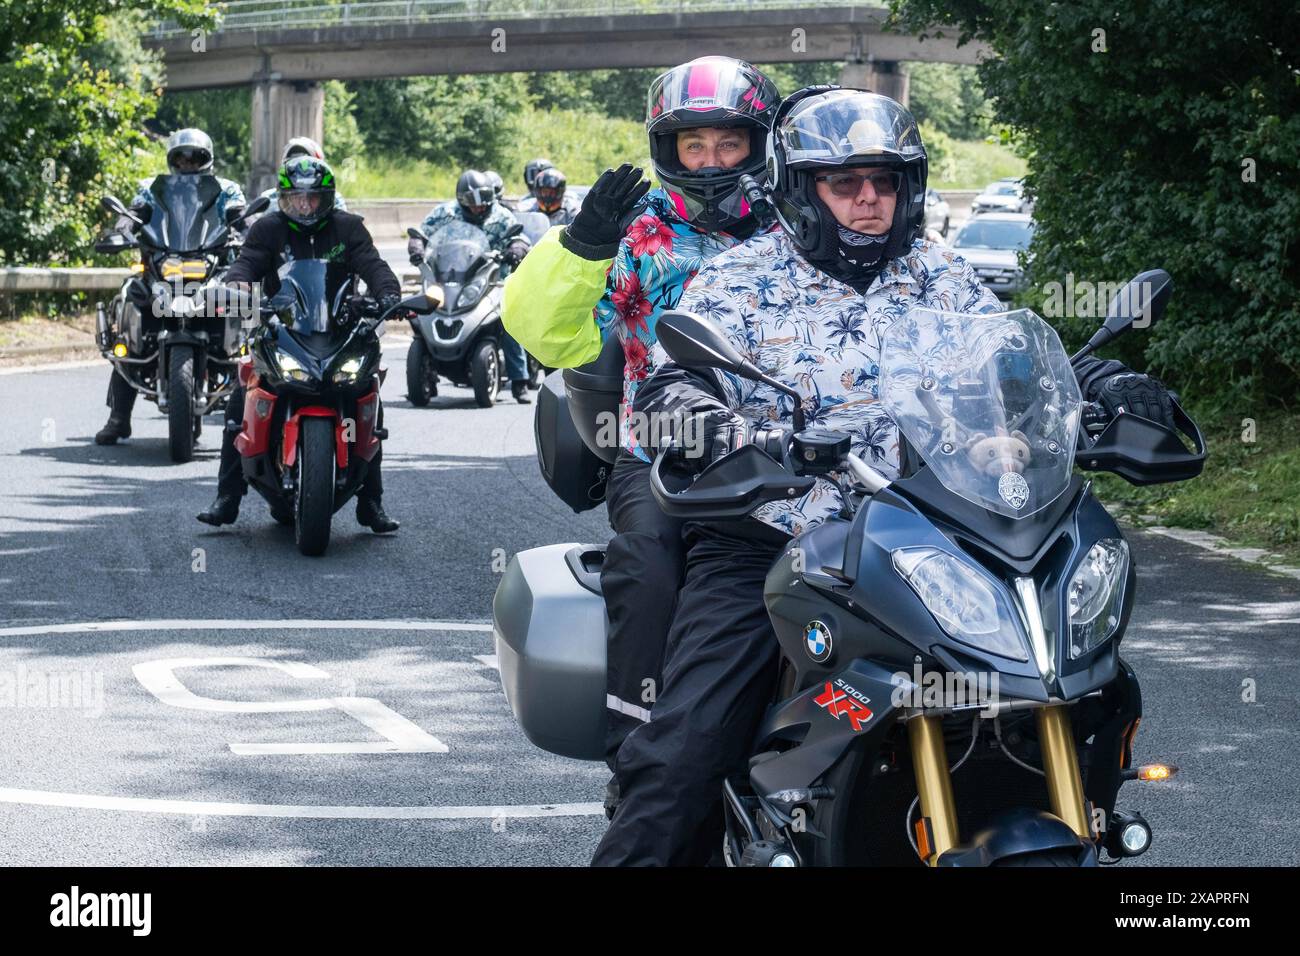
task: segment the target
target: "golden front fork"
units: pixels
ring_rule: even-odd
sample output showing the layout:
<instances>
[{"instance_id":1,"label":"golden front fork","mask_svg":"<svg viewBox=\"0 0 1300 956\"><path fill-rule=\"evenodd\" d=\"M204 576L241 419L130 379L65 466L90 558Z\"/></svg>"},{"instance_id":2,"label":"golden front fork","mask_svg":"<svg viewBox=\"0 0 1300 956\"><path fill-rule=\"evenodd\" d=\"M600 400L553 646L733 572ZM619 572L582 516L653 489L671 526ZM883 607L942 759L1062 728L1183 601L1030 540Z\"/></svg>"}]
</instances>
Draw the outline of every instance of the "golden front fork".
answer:
<instances>
[{"instance_id":1,"label":"golden front fork","mask_svg":"<svg viewBox=\"0 0 1300 956\"><path fill-rule=\"evenodd\" d=\"M1086 842L1093 838L1087 815L1086 804L1067 705L1056 704L1038 708L1036 715L1046 783L1053 812Z\"/></svg>"},{"instance_id":2,"label":"golden front fork","mask_svg":"<svg viewBox=\"0 0 1300 956\"><path fill-rule=\"evenodd\" d=\"M940 855L960 842L950 773L944 741L941 716L919 715L908 720L908 733L922 818L917 831L918 843L923 859L934 867ZM1046 783L1053 812L1085 841L1092 838L1067 705L1055 704L1037 708L1036 715Z\"/></svg>"},{"instance_id":3,"label":"golden front fork","mask_svg":"<svg viewBox=\"0 0 1300 956\"><path fill-rule=\"evenodd\" d=\"M959 842L955 803L944 741L942 719L937 716L918 715L910 719L907 726L921 813L918 844L923 858L931 866L936 865L939 856ZM929 833L924 831L928 821Z\"/></svg>"}]
</instances>

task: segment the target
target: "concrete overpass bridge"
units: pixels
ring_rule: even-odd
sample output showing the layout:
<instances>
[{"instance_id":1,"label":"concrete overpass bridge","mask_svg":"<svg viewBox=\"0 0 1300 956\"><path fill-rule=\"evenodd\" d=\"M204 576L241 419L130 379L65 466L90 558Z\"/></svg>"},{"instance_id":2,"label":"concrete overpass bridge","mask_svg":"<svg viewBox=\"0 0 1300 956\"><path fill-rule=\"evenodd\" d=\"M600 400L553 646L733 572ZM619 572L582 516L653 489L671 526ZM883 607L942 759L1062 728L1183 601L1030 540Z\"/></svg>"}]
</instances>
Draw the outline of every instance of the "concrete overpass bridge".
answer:
<instances>
[{"instance_id":1,"label":"concrete overpass bridge","mask_svg":"<svg viewBox=\"0 0 1300 956\"><path fill-rule=\"evenodd\" d=\"M986 51L975 43L959 49L952 37L923 39L884 31L887 10L878 4L840 0L368 0L354 3L319 0L232 0L218 5L223 14L217 31L199 35L166 22L158 24L145 40L164 56L169 90L187 90L246 85L252 88L252 188L271 182L282 144L294 134L322 139L324 79L358 80L401 76L664 66L707 54L735 55L755 62L846 61L842 83L874 89L907 102L908 81L899 61L975 62Z\"/></svg>"}]
</instances>

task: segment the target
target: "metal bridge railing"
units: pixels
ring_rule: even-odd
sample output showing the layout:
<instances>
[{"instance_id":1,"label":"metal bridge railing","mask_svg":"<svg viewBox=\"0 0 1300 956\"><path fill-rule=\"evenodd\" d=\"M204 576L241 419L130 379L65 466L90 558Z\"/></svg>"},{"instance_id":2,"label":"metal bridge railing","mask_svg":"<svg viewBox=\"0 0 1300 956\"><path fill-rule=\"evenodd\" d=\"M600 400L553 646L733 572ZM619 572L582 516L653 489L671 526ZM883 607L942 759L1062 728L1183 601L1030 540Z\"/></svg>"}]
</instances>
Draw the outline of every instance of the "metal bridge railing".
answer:
<instances>
[{"instance_id":1,"label":"metal bridge railing","mask_svg":"<svg viewBox=\"0 0 1300 956\"><path fill-rule=\"evenodd\" d=\"M858 7L883 8L883 2L863 2L859 0L364 0L360 2L334 2L319 0L230 0L216 4L219 12L218 31L355 26L436 21L513 19L572 16L610 16L657 13L734 11L739 12L766 9L787 9L801 7ZM189 35L189 30L170 20L157 23L148 35L156 39Z\"/></svg>"}]
</instances>

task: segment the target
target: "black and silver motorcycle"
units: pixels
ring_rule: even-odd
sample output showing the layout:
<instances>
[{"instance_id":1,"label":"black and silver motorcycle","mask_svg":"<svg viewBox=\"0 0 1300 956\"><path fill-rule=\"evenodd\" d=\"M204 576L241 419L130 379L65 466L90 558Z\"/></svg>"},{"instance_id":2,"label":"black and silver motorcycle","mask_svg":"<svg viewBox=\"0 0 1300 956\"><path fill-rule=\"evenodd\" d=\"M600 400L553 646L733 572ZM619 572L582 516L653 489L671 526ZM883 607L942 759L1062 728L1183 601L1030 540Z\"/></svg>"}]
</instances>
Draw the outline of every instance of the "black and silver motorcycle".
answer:
<instances>
[{"instance_id":1,"label":"black and silver motorcycle","mask_svg":"<svg viewBox=\"0 0 1300 956\"><path fill-rule=\"evenodd\" d=\"M500 315L503 283L508 270L480 227L457 220L440 228L429 240L420 268L423 288L441 287L443 305L432 315L418 317L412 322L413 340L406 357L407 396L416 407L425 407L436 393L439 375L462 387L472 387L477 405L491 408L501 387L508 383L501 354L501 340L504 332ZM529 381L538 379L539 365L529 356ZM520 235L524 228L516 224L510 236ZM418 230L409 229L408 236L424 238Z\"/></svg>"},{"instance_id":2,"label":"black and silver motorcycle","mask_svg":"<svg viewBox=\"0 0 1300 956\"><path fill-rule=\"evenodd\" d=\"M308 259L288 262L279 269L280 286L275 295L257 304L263 322L249 335L250 361L240 365L239 374L246 391L242 430L235 440L246 480L267 500L273 517L282 524L293 525L298 549L305 555L322 555L329 543L332 517L363 485L370 464L387 434L381 422L379 391L382 380L380 338L385 320L396 311L428 313L437 302L422 292L381 313L375 300L353 294L352 276L341 264ZM230 311L249 314L253 307L251 297L227 288L227 298L238 306Z\"/></svg>"},{"instance_id":3,"label":"black and silver motorcycle","mask_svg":"<svg viewBox=\"0 0 1300 956\"><path fill-rule=\"evenodd\" d=\"M214 175L157 175L150 187L155 202L144 220L127 209L115 196L103 197L104 209L135 222L139 228L136 238L112 231L94 243L97 252L110 253L139 249L140 256L117 296L109 303L97 304L97 345L119 375L169 417L169 456L176 462L190 461L201 429L202 416L221 407L234 386L235 362L242 337L238 322L205 307L191 294L203 283L218 277L238 255L240 224L265 209L268 202L260 198L240 214L223 221L216 211L223 187Z\"/></svg>"},{"instance_id":4,"label":"black and silver motorcycle","mask_svg":"<svg viewBox=\"0 0 1300 956\"><path fill-rule=\"evenodd\" d=\"M651 473L655 497L669 514L704 520L741 519L765 503L804 496L820 481L837 484L845 503L842 512L791 541L766 578L764 600L781 650L777 690L753 745L748 770L725 782L725 858L730 865L1088 866L1145 852L1152 832L1140 814L1116 809L1118 790L1129 779L1163 779L1176 768L1134 764L1134 738L1143 712L1138 679L1119 651L1136 595L1136 575L1125 536L1075 470L1111 471L1138 485L1183 480L1201 473L1206 447L1197 425L1175 404L1175 422L1195 448L1189 452L1177 432L1130 413L1113 417L1081 398L1070 360L1052 328L1028 310L986 316L915 310L896 320L883 335L879 395L899 429L902 469L891 482L852 452L850 435L804 425L799 396L746 361L711 324L685 312L665 312L657 321L658 338L675 362L765 382L794 399L794 431L775 447L744 446L692 477L661 453ZM598 579L604 549L568 543L519 553L494 596L494 627L503 688L516 719L535 745L564 756L601 760L604 746L606 617ZM1127 330L1139 316L1158 319L1172 288L1166 272L1140 274L1111 304L1108 319L1076 360Z\"/></svg>"}]
</instances>

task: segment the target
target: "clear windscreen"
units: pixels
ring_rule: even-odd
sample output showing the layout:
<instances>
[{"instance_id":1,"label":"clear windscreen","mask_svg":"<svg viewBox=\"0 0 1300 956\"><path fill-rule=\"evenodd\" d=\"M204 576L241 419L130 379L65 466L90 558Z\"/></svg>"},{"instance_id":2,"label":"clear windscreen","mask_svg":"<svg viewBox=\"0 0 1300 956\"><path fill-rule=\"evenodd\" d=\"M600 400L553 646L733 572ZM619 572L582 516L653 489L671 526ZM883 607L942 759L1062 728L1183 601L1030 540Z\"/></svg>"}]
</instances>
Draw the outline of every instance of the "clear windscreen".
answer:
<instances>
[{"instance_id":1,"label":"clear windscreen","mask_svg":"<svg viewBox=\"0 0 1300 956\"><path fill-rule=\"evenodd\" d=\"M269 301L284 324L296 332L308 334L330 331L331 306L350 274L343 264L313 259L304 259L287 262L279 269L280 288Z\"/></svg>"},{"instance_id":2,"label":"clear windscreen","mask_svg":"<svg viewBox=\"0 0 1300 956\"><path fill-rule=\"evenodd\" d=\"M149 221L142 229L142 236L146 243L157 248L179 253L195 252L205 247L225 225L217 211L223 190L218 179L210 174L186 175L156 175L150 187L155 206Z\"/></svg>"},{"instance_id":3,"label":"clear windscreen","mask_svg":"<svg viewBox=\"0 0 1300 956\"><path fill-rule=\"evenodd\" d=\"M430 262L437 281L445 283L462 283L467 280L468 273L480 257L490 251L490 243L485 232L476 226L462 221L455 221L444 226L431 237L425 258Z\"/></svg>"},{"instance_id":4,"label":"clear windscreen","mask_svg":"<svg viewBox=\"0 0 1300 956\"><path fill-rule=\"evenodd\" d=\"M551 222L545 214L540 212L525 212L517 215L519 222L523 227L523 235L529 240L530 244L535 245L551 227Z\"/></svg>"},{"instance_id":5,"label":"clear windscreen","mask_svg":"<svg viewBox=\"0 0 1300 956\"><path fill-rule=\"evenodd\" d=\"M882 337L880 397L902 433L948 490L986 509L1013 518L1029 516L1057 499L1070 483L1081 411L1081 396L1068 357L1055 331L1029 309L1003 313L969 314L916 309L895 321Z\"/></svg>"}]
</instances>

